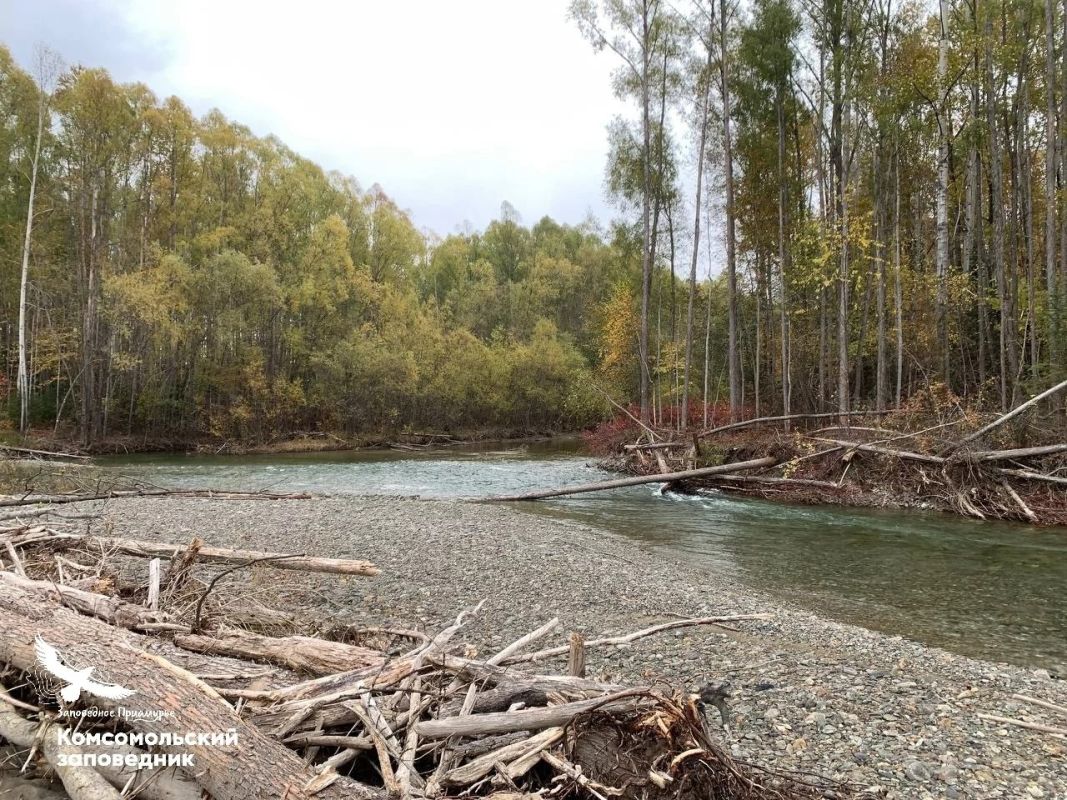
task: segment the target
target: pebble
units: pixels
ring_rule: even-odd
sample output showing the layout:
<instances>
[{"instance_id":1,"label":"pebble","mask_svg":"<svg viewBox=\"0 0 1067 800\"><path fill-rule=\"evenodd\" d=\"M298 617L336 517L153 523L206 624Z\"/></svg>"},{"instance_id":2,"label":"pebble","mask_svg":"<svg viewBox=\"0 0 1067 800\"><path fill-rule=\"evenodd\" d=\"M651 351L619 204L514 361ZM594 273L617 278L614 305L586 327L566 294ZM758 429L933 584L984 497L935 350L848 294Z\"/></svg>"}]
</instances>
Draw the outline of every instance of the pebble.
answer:
<instances>
[{"instance_id":1,"label":"pebble","mask_svg":"<svg viewBox=\"0 0 1067 800\"><path fill-rule=\"evenodd\" d=\"M929 796L973 800L1067 799L1067 748L1041 733L986 723L977 714L1005 714L1014 692L1067 706L1067 684L1044 671L987 663L826 619L735 581L724 570L701 567L578 522L506 506L394 498L340 497L278 502L169 497L124 499L119 503L86 505L105 517L91 524L117 537L184 542L197 532L213 545L369 559L383 570L376 579L352 578L256 568L249 579L258 592L276 591L287 606L304 606L310 619L358 624L415 626L434 633L451 624L459 610L487 601L453 641L470 643L481 654L493 653L557 615L561 625L543 646L565 643L571 630L590 638L632 631L681 617L770 612L770 622L736 622L737 633L702 626L636 641L626 649L591 649L586 653L589 677L694 690L708 683L730 680L731 731L722 730L717 711L707 716L712 733L737 757L773 768L837 775L897 800ZM144 561L129 558L130 580L144 581ZM538 672L564 671L563 661L541 663ZM1019 710L1037 719L1052 722L1037 709Z\"/></svg>"}]
</instances>

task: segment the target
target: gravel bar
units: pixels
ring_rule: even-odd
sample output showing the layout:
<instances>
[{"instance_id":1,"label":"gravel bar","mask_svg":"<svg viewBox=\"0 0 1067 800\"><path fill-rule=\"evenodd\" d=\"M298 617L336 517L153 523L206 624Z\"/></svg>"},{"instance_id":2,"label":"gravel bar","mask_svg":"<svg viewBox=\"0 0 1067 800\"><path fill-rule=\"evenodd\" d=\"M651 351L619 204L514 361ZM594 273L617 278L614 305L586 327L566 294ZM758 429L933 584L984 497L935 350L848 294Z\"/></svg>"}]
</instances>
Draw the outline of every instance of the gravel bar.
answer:
<instances>
[{"instance_id":1,"label":"gravel bar","mask_svg":"<svg viewBox=\"0 0 1067 800\"><path fill-rule=\"evenodd\" d=\"M770 611L773 621L738 623L735 630L692 628L643 639L624 649L593 649L587 655L590 674L613 680L651 682L691 689L722 680L731 681L730 725L722 731L723 742L740 758L786 770L798 770L848 780L888 798L1067 798L1067 739L978 719L981 712L1067 728L1067 717L1012 699L1017 692L1067 706L1067 685L1046 672L981 661L819 617L759 593L705 567L676 560L600 529L523 512L512 506L380 497L349 497L291 501L137 498L90 504L104 516L90 525L94 532L180 543L198 534L212 545L370 559L383 570L377 579L286 573L283 582L270 567L256 567L252 585L273 586L281 603L304 608L320 618L371 625L390 624L435 631L448 624L462 608L487 601L461 636L481 653L491 653L556 615L562 620L555 642L563 644L569 631L581 631L587 638L624 633L675 618Z\"/></svg>"}]
</instances>

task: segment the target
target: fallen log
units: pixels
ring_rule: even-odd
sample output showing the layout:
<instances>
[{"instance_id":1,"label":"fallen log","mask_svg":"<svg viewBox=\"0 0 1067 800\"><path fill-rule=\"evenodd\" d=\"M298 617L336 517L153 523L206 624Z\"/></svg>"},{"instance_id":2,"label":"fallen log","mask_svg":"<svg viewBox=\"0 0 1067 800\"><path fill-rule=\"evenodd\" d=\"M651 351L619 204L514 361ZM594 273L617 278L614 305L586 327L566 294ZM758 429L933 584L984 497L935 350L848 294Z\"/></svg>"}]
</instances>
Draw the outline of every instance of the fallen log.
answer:
<instances>
[{"instance_id":1,"label":"fallen log","mask_svg":"<svg viewBox=\"0 0 1067 800\"><path fill-rule=\"evenodd\" d=\"M1037 457L1067 452L1067 443L1049 445L988 451L976 451L968 454L970 458L980 461L989 461L1008 460L1031 457Z\"/></svg>"},{"instance_id":2,"label":"fallen log","mask_svg":"<svg viewBox=\"0 0 1067 800\"><path fill-rule=\"evenodd\" d=\"M733 423L698 432L694 435L700 438L704 438L715 434L757 425L775 422L786 422L800 420L835 418L859 416L881 416L892 412L888 411L864 411L834 412L803 414L796 414L762 417Z\"/></svg>"},{"instance_id":3,"label":"fallen log","mask_svg":"<svg viewBox=\"0 0 1067 800\"><path fill-rule=\"evenodd\" d=\"M950 462L950 458L909 451L897 450L876 445L852 442L841 440L815 437L818 441L829 442L848 449L872 453L902 459L942 466ZM995 467L991 470L996 474L1020 478L1025 480L1051 483L1059 485L1067 485L1067 477L1048 475L1027 470ZM991 453L1003 451L987 451Z\"/></svg>"},{"instance_id":4,"label":"fallen log","mask_svg":"<svg viewBox=\"0 0 1067 800\"><path fill-rule=\"evenodd\" d=\"M725 482L730 483L753 483L774 486L790 486L822 488L830 490L839 490L845 487L838 483L813 479L775 477L771 476L750 476L728 474L716 476L712 479L713 483Z\"/></svg>"},{"instance_id":5,"label":"fallen log","mask_svg":"<svg viewBox=\"0 0 1067 800\"><path fill-rule=\"evenodd\" d=\"M8 702L0 699L0 736L19 748L32 749L40 739L46 760L59 776L68 794L75 800L83 798L118 798L119 794L104 787L98 779L103 779L112 786L121 789L128 785L136 774L136 769L123 765L87 767L62 766L60 756L68 757L81 752L76 746L63 744L60 735L61 727L47 722L34 723L21 717ZM161 768L150 773L151 778L139 784L134 782L128 795L150 800L200 800L201 791L190 777L175 768ZM111 745L93 745L94 752L106 751L112 758L132 756L136 759L144 753L136 748ZM0 790L0 797L7 796Z\"/></svg>"},{"instance_id":6,"label":"fallen log","mask_svg":"<svg viewBox=\"0 0 1067 800\"><path fill-rule=\"evenodd\" d=\"M909 460L932 464L942 465L946 463L946 459L942 457L916 452L883 447L879 445L854 442L837 439L818 437L810 437L817 441L834 444L848 449L888 456L905 460Z\"/></svg>"},{"instance_id":7,"label":"fallen log","mask_svg":"<svg viewBox=\"0 0 1067 800\"><path fill-rule=\"evenodd\" d=\"M683 449L691 445L686 442L670 441L672 442L661 442L634 444L624 445L622 449L626 452L645 451L664 449Z\"/></svg>"},{"instance_id":8,"label":"fallen log","mask_svg":"<svg viewBox=\"0 0 1067 800\"><path fill-rule=\"evenodd\" d=\"M506 733L517 731L532 731L566 725L580 715L602 708L610 708L613 703L624 700L648 695L651 690L647 688L636 688L618 692L601 697L553 706L517 711L468 715L419 722L416 727L420 736L429 739L437 739L452 736L476 736Z\"/></svg>"},{"instance_id":9,"label":"fallen log","mask_svg":"<svg viewBox=\"0 0 1067 800\"><path fill-rule=\"evenodd\" d=\"M73 746L64 744L60 736L61 728L57 726L40 726L24 719L7 703L0 702L0 737L20 747L29 749L37 746L39 736L44 758L59 777L68 795L74 800L119 800L119 794L95 769L83 766L69 766L66 762L69 757L81 752Z\"/></svg>"},{"instance_id":10,"label":"fallen log","mask_svg":"<svg viewBox=\"0 0 1067 800\"><path fill-rule=\"evenodd\" d=\"M517 494L484 498L491 501L517 501L534 500L621 488L652 483L661 483L692 479L774 466L777 462L776 458L768 456L747 461L669 473L662 473L645 476L636 476L545 490L534 491Z\"/></svg>"},{"instance_id":11,"label":"fallen log","mask_svg":"<svg viewBox=\"0 0 1067 800\"><path fill-rule=\"evenodd\" d=\"M174 497L195 497L215 499L244 499L287 500L312 499L313 495L306 493L280 493L229 491L206 489L133 489L131 490L114 490L90 494L30 495L0 499L0 507L12 507L43 504L54 505L127 498Z\"/></svg>"},{"instance_id":12,"label":"fallen log","mask_svg":"<svg viewBox=\"0 0 1067 800\"><path fill-rule=\"evenodd\" d=\"M126 602L120 599L49 581L41 581L33 580L5 570L0 570L0 583L15 587L42 599L58 600L83 614L100 619L110 624L124 628L133 629L143 625L163 621L163 616L159 612Z\"/></svg>"},{"instance_id":13,"label":"fallen log","mask_svg":"<svg viewBox=\"0 0 1067 800\"><path fill-rule=\"evenodd\" d=\"M1005 725L1010 725L1040 732L1054 734L1060 737L1067 737L1067 728L1005 717L1003 716L980 713L977 715L979 719L995 722Z\"/></svg>"},{"instance_id":14,"label":"fallen log","mask_svg":"<svg viewBox=\"0 0 1067 800\"><path fill-rule=\"evenodd\" d=\"M174 645L195 652L230 656L275 664L300 672L321 676L363 667L381 665L385 660L379 652L367 648L303 636L270 637L238 630L226 630L208 635L192 634L179 634L174 637Z\"/></svg>"},{"instance_id":15,"label":"fallen log","mask_svg":"<svg viewBox=\"0 0 1067 800\"><path fill-rule=\"evenodd\" d=\"M45 459L65 459L85 461L91 460L91 456L62 452L50 451L5 445L0 445L0 452L5 452L32 456Z\"/></svg>"},{"instance_id":16,"label":"fallen log","mask_svg":"<svg viewBox=\"0 0 1067 800\"><path fill-rule=\"evenodd\" d=\"M34 640L38 635L57 648L68 663L91 665L106 671L106 679L135 691L120 704L140 719L138 730L147 733L235 733L229 744L183 744L183 752L194 756L196 782L218 800L248 800L265 797L284 797L293 800L310 800L312 793L306 788L318 775L295 754L240 718L236 711L203 681L159 656L147 651L144 637L115 628L57 605L42 603L39 596L2 581L0 591L0 660L26 672L36 667ZM315 795L322 800L349 798L368 800L384 797L380 790L341 777ZM96 706L113 710L121 703L94 696Z\"/></svg>"},{"instance_id":17,"label":"fallen log","mask_svg":"<svg viewBox=\"0 0 1067 800\"><path fill-rule=\"evenodd\" d=\"M985 426L963 438L949 445L941 451L941 455L945 456L961 448L993 431L1041 401L1067 389L1067 379L1030 399L1004 414Z\"/></svg>"},{"instance_id":18,"label":"fallen log","mask_svg":"<svg viewBox=\"0 0 1067 800\"><path fill-rule=\"evenodd\" d=\"M664 632L684 628L708 625L715 626L728 622L745 621L765 621L771 619L771 615L766 613L757 613L674 620L623 635L590 640L584 642L584 649L611 646L624 646L638 640ZM546 649L532 653L512 656L502 660L501 664L525 663L568 654L570 650L570 644Z\"/></svg>"},{"instance_id":19,"label":"fallen log","mask_svg":"<svg viewBox=\"0 0 1067 800\"><path fill-rule=\"evenodd\" d=\"M196 552L196 560L201 563L243 564L247 562L262 561L264 565L279 569L350 575L373 576L380 574L380 570L368 561L230 549L201 545ZM42 539L38 533L33 541L56 540L67 540L90 546L97 549L150 559L159 557L172 559L186 552L188 546L157 542L49 531L47 536Z\"/></svg>"},{"instance_id":20,"label":"fallen log","mask_svg":"<svg viewBox=\"0 0 1067 800\"><path fill-rule=\"evenodd\" d=\"M1067 477L1064 477L1033 472L1029 470L1000 468L996 470L999 474L1020 478L1025 480L1063 485L1067 486Z\"/></svg>"}]
</instances>

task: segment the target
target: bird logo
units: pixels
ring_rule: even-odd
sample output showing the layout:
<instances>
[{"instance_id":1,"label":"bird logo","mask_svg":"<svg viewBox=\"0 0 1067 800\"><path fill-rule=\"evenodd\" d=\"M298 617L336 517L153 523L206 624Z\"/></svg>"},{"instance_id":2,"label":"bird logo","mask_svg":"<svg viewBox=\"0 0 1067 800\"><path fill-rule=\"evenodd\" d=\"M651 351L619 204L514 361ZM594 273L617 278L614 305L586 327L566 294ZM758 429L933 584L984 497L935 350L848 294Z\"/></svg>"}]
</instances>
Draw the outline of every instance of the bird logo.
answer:
<instances>
[{"instance_id":1,"label":"bird logo","mask_svg":"<svg viewBox=\"0 0 1067 800\"><path fill-rule=\"evenodd\" d=\"M66 703L75 703L84 691L87 694L110 700L123 700L133 695L135 691L120 685L94 681L91 676L96 667L89 667L82 669L75 669L63 663L57 649L38 635L35 639L34 646L37 662L41 668L66 684L59 690L59 695Z\"/></svg>"}]
</instances>

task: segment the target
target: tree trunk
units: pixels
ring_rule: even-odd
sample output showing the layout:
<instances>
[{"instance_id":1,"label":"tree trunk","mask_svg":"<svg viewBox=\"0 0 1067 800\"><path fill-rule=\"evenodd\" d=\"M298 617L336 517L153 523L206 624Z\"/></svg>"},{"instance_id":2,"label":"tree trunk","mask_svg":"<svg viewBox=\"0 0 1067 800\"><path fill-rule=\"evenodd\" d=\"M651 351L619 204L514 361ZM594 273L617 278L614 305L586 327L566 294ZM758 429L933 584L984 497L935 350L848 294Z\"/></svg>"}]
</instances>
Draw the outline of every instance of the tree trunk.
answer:
<instances>
[{"instance_id":1,"label":"tree trunk","mask_svg":"<svg viewBox=\"0 0 1067 800\"><path fill-rule=\"evenodd\" d=\"M733 153L731 123L731 102L728 61L726 0L720 0L719 34L720 38L720 72L723 107L723 135L726 200L726 244L728 299L728 369L731 419L736 419L740 411L741 400L740 361L739 355L735 227L735 193L733 167Z\"/></svg>"},{"instance_id":2,"label":"tree trunk","mask_svg":"<svg viewBox=\"0 0 1067 800\"><path fill-rule=\"evenodd\" d=\"M703 87L699 136L698 139L696 184L694 198L694 223L691 262L690 266L683 388L680 426L689 427L689 404L693 341L694 306L696 296L698 259L701 229L701 210L705 153L710 101L709 93L710 84ZM707 58L703 78L709 81L712 65L712 49L707 47ZM707 389L707 369L705 360L705 396Z\"/></svg>"},{"instance_id":3,"label":"tree trunk","mask_svg":"<svg viewBox=\"0 0 1067 800\"><path fill-rule=\"evenodd\" d=\"M1045 272L1047 299L1047 327L1046 334L1050 365L1057 366L1059 356L1059 315L1060 301L1057 290L1056 261L1057 202L1056 195L1057 133L1056 123L1055 76L1055 9L1052 0L1045 0L1046 54L1045 175Z\"/></svg>"},{"instance_id":4,"label":"tree trunk","mask_svg":"<svg viewBox=\"0 0 1067 800\"><path fill-rule=\"evenodd\" d=\"M42 603L40 597L5 583L0 585L0 660L28 672L37 667L33 641L39 635L72 662L96 666L108 680L134 690L134 694L121 702L122 707L141 717L137 730L144 733L174 733L237 734L229 745L182 744L179 752L193 755L196 781L218 800L250 800L264 797L311 798L305 786L317 776L298 756L242 720L232 707L200 679L149 651L143 637L82 616L63 607ZM318 798L380 798L383 793L343 777L314 796ZM101 708L115 708L121 703L94 697L93 702Z\"/></svg>"},{"instance_id":5,"label":"tree trunk","mask_svg":"<svg viewBox=\"0 0 1067 800\"><path fill-rule=\"evenodd\" d=\"M642 8L642 69L641 74L643 157L642 174L643 181L642 204L642 226L643 234L641 314L639 340L640 377L639 384L640 420L646 425L649 421L649 351L648 344L649 328L648 319L650 300L652 260L651 201L652 188L651 181L651 163L650 76L649 72L651 27L649 4L645 2Z\"/></svg>"},{"instance_id":6,"label":"tree trunk","mask_svg":"<svg viewBox=\"0 0 1067 800\"><path fill-rule=\"evenodd\" d=\"M789 304L787 276L791 271L788 266L790 255L786 240L789 222L788 215L789 195L785 172L785 129L783 88L779 87L777 99L778 141L778 170L779 186L778 209L778 244L780 295L780 309L782 413L787 416L791 413L792 386L791 379L791 350L789 316ZM785 429L789 430L788 422Z\"/></svg>"},{"instance_id":7,"label":"tree trunk","mask_svg":"<svg viewBox=\"0 0 1067 800\"><path fill-rule=\"evenodd\" d=\"M988 10L985 21L985 81L987 134L989 138L990 165L991 206L993 221L993 257L1000 314L999 337L999 367L1001 408L1006 411L1009 406L1009 383L1014 377L1008 357L1010 310L1005 307L1008 301L1005 274L1005 227L1003 201L1003 168L993 80L992 53L992 17Z\"/></svg>"},{"instance_id":8,"label":"tree trunk","mask_svg":"<svg viewBox=\"0 0 1067 800\"><path fill-rule=\"evenodd\" d=\"M27 297L30 251L32 236L36 187L46 108L46 96L42 85L39 89L38 120L31 169L31 174L21 266L18 321L18 365L16 381L19 401L19 431L26 434L29 424L29 410L30 388L27 355L27 339L26 335L27 315Z\"/></svg>"},{"instance_id":9,"label":"tree trunk","mask_svg":"<svg viewBox=\"0 0 1067 800\"><path fill-rule=\"evenodd\" d=\"M948 287L949 253L948 204L950 119L948 108L948 87L947 83L948 51L947 15L946 0L939 0L939 24L940 28L937 75L938 85L938 107L937 118L939 141L937 183L937 217L936 221L937 237L936 274L937 282L937 333L941 358L941 372L944 383L951 389L951 355L948 338Z\"/></svg>"}]
</instances>

